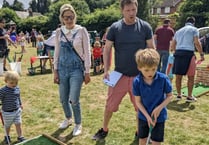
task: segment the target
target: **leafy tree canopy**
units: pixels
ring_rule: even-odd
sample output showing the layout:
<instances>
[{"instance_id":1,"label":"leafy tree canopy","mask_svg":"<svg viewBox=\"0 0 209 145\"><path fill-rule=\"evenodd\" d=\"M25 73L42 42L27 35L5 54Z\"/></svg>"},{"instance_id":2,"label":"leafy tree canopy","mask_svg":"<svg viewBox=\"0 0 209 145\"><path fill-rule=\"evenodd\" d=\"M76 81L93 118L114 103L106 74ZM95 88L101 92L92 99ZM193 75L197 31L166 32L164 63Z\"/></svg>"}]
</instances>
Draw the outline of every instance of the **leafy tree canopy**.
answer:
<instances>
[{"instance_id":1,"label":"leafy tree canopy","mask_svg":"<svg viewBox=\"0 0 209 145\"><path fill-rule=\"evenodd\" d=\"M177 28L178 26L178 28L183 26L185 23L186 18L190 16L194 16L196 20L195 26L200 27L208 26L209 24L209 0L193 0L191 4L191 1L188 0L184 2L180 9L179 14L180 16L177 22L178 22Z\"/></svg>"}]
</instances>

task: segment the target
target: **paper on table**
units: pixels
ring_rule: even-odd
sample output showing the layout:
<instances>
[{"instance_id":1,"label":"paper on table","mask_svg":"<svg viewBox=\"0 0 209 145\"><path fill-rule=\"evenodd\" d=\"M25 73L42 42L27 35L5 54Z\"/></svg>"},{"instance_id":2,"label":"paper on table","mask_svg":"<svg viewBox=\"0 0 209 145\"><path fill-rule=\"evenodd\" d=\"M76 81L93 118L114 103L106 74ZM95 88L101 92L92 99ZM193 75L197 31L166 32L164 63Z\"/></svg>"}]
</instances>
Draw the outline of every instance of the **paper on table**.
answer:
<instances>
[{"instance_id":1,"label":"paper on table","mask_svg":"<svg viewBox=\"0 0 209 145\"><path fill-rule=\"evenodd\" d=\"M113 87L115 86L121 77L122 75L122 73L116 71L112 71L109 75L109 81L108 79L104 79L103 82L107 85Z\"/></svg>"}]
</instances>

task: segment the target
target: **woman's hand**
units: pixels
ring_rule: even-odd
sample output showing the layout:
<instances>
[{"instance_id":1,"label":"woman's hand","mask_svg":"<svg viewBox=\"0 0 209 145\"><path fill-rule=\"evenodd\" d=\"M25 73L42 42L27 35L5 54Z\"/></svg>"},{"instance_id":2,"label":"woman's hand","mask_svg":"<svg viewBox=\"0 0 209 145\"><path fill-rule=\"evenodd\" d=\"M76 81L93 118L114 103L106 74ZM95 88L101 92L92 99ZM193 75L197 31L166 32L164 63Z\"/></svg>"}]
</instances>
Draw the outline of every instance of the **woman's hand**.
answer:
<instances>
[{"instance_id":1,"label":"woman's hand","mask_svg":"<svg viewBox=\"0 0 209 145\"><path fill-rule=\"evenodd\" d=\"M59 84L59 80L58 71L56 70L54 70L54 82L55 84Z\"/></svg>"},{"instance_id":2,"label":"woman's hand","mask_svg":"<svg viewBox=\"0 0 209 145\"><path fill-rule=\"evenodd\" d=\"M85 73L84 78L84 83L87 84L91 81L90 77L90 73Z\"/></svg>"}]
</instances>

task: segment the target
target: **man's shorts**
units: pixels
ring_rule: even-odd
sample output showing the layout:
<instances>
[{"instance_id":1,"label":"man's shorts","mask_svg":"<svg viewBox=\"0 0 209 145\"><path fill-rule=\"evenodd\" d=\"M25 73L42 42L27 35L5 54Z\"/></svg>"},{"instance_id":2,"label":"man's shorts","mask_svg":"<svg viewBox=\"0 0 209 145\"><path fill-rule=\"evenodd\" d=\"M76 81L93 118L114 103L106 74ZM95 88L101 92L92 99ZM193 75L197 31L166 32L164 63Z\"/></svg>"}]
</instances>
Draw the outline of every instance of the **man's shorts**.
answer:
<instances>
[{"instance_id":1,"label":"man's shorts","mask_svg":"<svg viewBox=\"0 0 209 145\"><path fill-rule=\"evenodd\" d=\"M195 76L196 68L196 58L197 57L193 56L190 62L190 63L187 73L188 76Z\"/></svg>"},{"instance_id":2,"label":"man's shorts","mask_svg":"<svg viewBox=\"0 0 209 145\"><path fill-rule=\"evenodd\" d=\"M2 111L2 115L4 120L4 124L6 128L9 128L13 123L16 124L20 124L22 122L21 115L22 111L20 107L19 109L13 112L6 112Z\"/></svg>"},{"instance_id":3,"label":"man's shorts","mask_svg":"<svg viewBox=\"0 0 209 145\"><path fill-rule=\"evenodd\" d=\"M194 53L193 51L181 50L177 50L174 54L175 59L174 60L173 70L173 74L180 75L186 75L189 69L191 63L193 59L192 58L194 57Z\"/></svg>"},{"instance_id":4,"label":"man's shorts","mask_svg":"<svg viewBox=\"0 0 209 145\"><path fill-rule=\"evenodd\" d=\"M151 133L151 139L154 141L159 142L163 142L164 140L164 134L165 122L160 122L162 123L156 123L156 124ZM145 138L147 138L149 133L149 127L147 121L146 121L139 119L138 130L139 130L138 137L142 139Z\"/></svg>"},{"instance_id":5,"label":"man's shorts","mask_svg":"<svg viewBox=\"0 0 209 145\"><path fill-rule=\"evenodd\" d=\"M120 104L124 96L128 93L129 93L130 99L135 109L136 112L138 110L138 106L137 108L135 101L135 98L132 92L132 84L134 77L130 77L126 76L123 75L119 80L115 86L116 87L109 87L108 90L108 97L106 101L106 108L108 111L115 112L117 111Z\"/></svg>"}]
</instances>

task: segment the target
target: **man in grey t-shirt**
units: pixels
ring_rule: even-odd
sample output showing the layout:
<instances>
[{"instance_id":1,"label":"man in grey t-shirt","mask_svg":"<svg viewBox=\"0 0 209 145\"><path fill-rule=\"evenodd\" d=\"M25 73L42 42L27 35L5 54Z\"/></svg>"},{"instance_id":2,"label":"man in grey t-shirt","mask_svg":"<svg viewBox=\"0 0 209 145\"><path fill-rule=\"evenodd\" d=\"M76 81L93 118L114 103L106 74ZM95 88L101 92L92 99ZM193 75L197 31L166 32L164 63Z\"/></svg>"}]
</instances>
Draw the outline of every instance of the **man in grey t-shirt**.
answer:
<instances>
[{"instance_id":1,"label":"man in grey t-shirt","mask_svg":"<svg viewBox=\"0 0 209 145\"><path fill-rule=\"evenodd\" d=\"M135 54L138 49L143 49L148 47L151 48L155 48L153 38L153 34L151 26L146 22L136 17L138 4L137 0L121 0L120 2L121 10L123 17L122 19L112 24L109 31L107 35L106 42L103 55L104 57L104 78L108 79L109 77L110 61L109 63L110 58L110 54L113 44L115 49L115 71L122 73L122 76L115 86L116 87L108 87L108 95L105 108L103 124L103 127L94 135L92 139L97 140L102 139L106 137L108 133L108 125L113 113L117 111L120 103L125 95L129 93L131 101L134 106L137 112L137 107L135 103L135 99L132 90L132 83L133 79L138 73L137 66L135 60Z\"/></svg>"}]
</instances>

